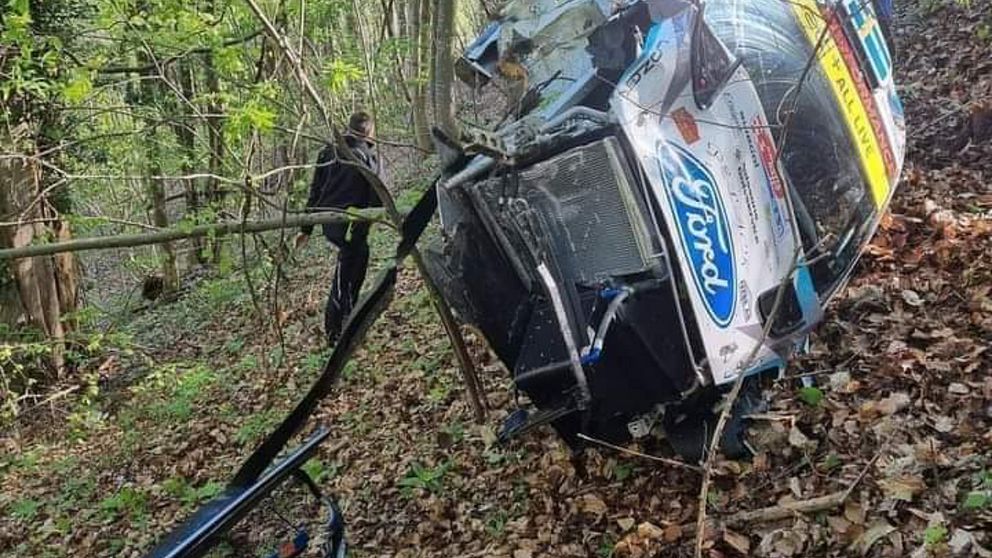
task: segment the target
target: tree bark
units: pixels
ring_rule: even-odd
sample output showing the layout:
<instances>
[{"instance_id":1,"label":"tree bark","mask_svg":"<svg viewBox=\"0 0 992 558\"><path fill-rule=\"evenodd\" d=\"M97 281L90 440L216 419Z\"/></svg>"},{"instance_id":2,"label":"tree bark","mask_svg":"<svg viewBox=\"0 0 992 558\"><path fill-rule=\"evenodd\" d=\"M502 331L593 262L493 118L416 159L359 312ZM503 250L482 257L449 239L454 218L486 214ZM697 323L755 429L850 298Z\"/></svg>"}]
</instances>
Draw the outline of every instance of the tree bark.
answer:
<instances>
[{"instance_id":1,"label":"tree bark","mask_svg":"<svg viewBox=\"0 0 992 558\"><path fill-rule=\"evenodd\" d=\"M64 342L66 329L61 317L76 308L78 291L76 276L78 270L73 257L59 258L43 256L23 259L8 264L9 276L0 278L0 297L3 301L2 316L3 322L12 325L26 324L42 333L49 341L53 341L49 362L58 374L64 369ZM68 235L68 226L57 222L50 229L37 221L45 216L44 201L35 201L41 193L39 187L40 169L33 163L11 158L0 161L0 204L0 215L12 215L23 219L25 224L0 227L0 248L15 249L29 245L36 238L46 238L50 233Z\"/></svg>"},{"instance_id":2,"label":"tree bark","mask_svg":"<svg viewBox=\"0 0 992 558\"><path fill-rule=\"evenodd\" d=\"M208 102L206 124L208 131L210 152L208 166L210 173L215 176L220 176L223 172L223 158L226 147L221 116L225 110L220 97L220 83L214 60L214 55L212 51L204 55L204 61ZM207 194L208 202L214 212L219 212L223 209L224 195L220 182L215 178L210 178L207 187ZM212 254L211 260L214 265L220 264L223 243L216 239L212 244L211 250ZM211 1L208 7L210 13L216 15L217 9L215 2Z\"/></svg>"},{"instance_id":3,"label":"tree bark","mask_svg":"<svg viewBox=\"0 0 992 558\"><path fill-rule=\"evenodd\" d=\"M430 52L428 46L430 34L430 0L407 0L411 13L408 19L410 23L410 33L412 40L411 67L411 75L413 82L412 105L412 115L413 125L417 146L421 149L429 151L433 148L430 134L427 104L426 84L428 76L425 67L426 54Z\"/></svg>"},{"instance_id":4,"label":"tree bark","mask_svg":"<svg viewBox=\"0 0 992 558\"><path fill-rule=\"evenodd\" d=\"M383 221L387 214L381 209L373 209L355 210L345 213L337 211L331 212L293 214L268 220L240 222L225 222L200 225L190 228L161 230L147 233L88 238L79 238L69 241L44 244L29 244L22 241L14 247L0 249L0 262L10 259L22 259L63 253L158 244L184 239L222 236L237 233L255 233L284 228L292 228L329 223L345 223L355 221ZM0 227L1 231L9 227ZM1 173L0 178L6 178Z\"/></svg>"},{"instance_id":5,"label":"tree bark","mask_svg":"<svg viewBox=\"0 0 992 558\"><path fill-rule=\"evenodd\" d=\"M435 33L434 74L432 82L432 90L434 117L437 127L450 137L458 138L458 128L455 118L455 110L452 92L454 81L454 72L452 55L453 39L455 28L456 0L437 0L437 7Z\"/></svg>"},{"instance_id":6,"label":"tree bark","mask_svg":"<svg viewBox=\"0 0 992 558\"><path fill-rule=\"evenodd\" d=\"M169 222L166 207L165 181L148 178L143 182L152 224L159 228L168 228ZM147 161L148 177L161 176L160 152L157 140L157 124L150 119L146 119L142 132L144 154ZM159 245L161 252L159 264L163 279L163 289L166 294L178 290L179 283L174 245L170 242L164 242ZM157 100L158 81L153 79L153 71L147 71L145 78L138 86L138 99L141 104L151 107ZM138 56L139 65L147 65L153 62L143 50Z\"/></svg>"},{"instance_id":7,"label":"tree bark","mask_svg":"<svg viewBox=\"0 0 992 558\"><path fill-rule=\"evenodd\" d=\"M194 128L196 120L192 108L184 103L177 111L177 121L172 124L173 130L183 151L183 162L181 167L183 175L192 175L195 171L197 158L195 133ZM200 195L196 179L186 179L184 184L185 214L195 222L201 209ZM188 63L181 61L177 66L178 80L182 93L186 100L191 102L195 98L194 77L193 70ZM187 262L190 267L205 263L203 238L193 238L192 243L192 250L188 253Z\"/></svg>"}]
</instances>

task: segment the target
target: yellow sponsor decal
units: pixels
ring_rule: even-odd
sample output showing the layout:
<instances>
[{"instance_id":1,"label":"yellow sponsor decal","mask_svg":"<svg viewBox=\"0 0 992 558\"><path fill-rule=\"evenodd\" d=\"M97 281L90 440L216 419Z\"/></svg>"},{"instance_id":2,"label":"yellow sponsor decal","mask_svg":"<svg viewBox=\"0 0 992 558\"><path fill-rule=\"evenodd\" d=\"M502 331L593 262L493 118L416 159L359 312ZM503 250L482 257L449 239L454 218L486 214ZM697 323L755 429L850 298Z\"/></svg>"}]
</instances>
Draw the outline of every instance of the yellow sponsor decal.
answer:
<instances>
[{"instance_id":1,"label":"yellow sponsor decal","mask_svg":"<svg viewBox=\"0 0 992 558\"><path fill-rule=\"evenodd\" d=\"M862 102L854 79L834 38L828 32L821 43L826 25L824 16L815 0L792 0L791 4L796 14L799 23L811 44L815 47L819 42L818 62L831 85L850 132L854 138L864 172L868 180L876 207L882 207L888 199L890 188L883 156L866 109Z\"/></svg>"}]
</instances>

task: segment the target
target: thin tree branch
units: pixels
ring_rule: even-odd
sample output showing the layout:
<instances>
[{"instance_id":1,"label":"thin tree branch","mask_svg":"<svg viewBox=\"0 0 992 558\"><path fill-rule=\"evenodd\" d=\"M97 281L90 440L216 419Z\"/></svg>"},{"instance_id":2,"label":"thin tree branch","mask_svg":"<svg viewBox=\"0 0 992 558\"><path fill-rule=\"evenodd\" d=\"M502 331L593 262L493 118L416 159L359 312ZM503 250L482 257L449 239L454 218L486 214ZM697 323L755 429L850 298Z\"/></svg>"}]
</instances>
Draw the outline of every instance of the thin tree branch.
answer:
<instances>
[{"instance_id":1,"label":"thin tree branch","mask_svg":"<svg viewBox=\"0 0 992 558\"><path fill-rule=\"evenodd\" d=\"M128 67L116 66L104 68L97 68L97 73L106 75L132 73L142 74L154 70L160 66L168 66L190 55L211 53L215 47L198 47L185 50L178 54L167 57L156 63L156 62L142 66ZM258 29L244 36L226 41L220 44L223 47L227 47L239 45L250 41L257 37L263 33L262 29Z\"/></svg>"},{"instance_id":2,"label":"thin tree branch","mask_svg":"<svg viewBox=\"0 0 992 558\"><path fill-rule=\"evenodd\" d=\"M0 249L0 260L48 255L59 253L140 246L211 235L218 236L236 233L254 233L280 229L322 224L362 221L392 225L380 208L353 210L331 210L318 213L297 214L277 219L241 222L225 222L200 225L184 229L165 229L150 233L87 238L55 243L30 245L16 248Z\"/></svg>"}]
</instances>

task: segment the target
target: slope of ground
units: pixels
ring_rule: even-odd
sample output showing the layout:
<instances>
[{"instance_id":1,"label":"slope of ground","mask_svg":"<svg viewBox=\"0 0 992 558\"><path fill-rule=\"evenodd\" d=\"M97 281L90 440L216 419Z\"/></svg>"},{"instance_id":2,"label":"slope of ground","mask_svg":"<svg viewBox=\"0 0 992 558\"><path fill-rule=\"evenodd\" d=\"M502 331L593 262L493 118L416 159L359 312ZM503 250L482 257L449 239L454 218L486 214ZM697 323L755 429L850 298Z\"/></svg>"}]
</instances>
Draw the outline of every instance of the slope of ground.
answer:
<instances>
[{"instance_id":1,"label":"slope of ground","mask_svg":"<svg viewBox=\"0 0 992 558\"><path fill-rule=\"evenodd\" d=\"M772 524L755 524L719 534L706 545L710 556L983 556L992 548L992 205L992 60L988 36L992 7L981 1L968 6L918 1L900 6L900 70L910 141L905 177L888 217L848 289L832 307L807 356L790 368L790 375L816 373L820 388L801 390L789 379L774 387L772 412L759 419L755 434L760 453L752 462L722 463L709 499L711 517L824 495L859 481L843 508ZM473 424L448 343L414 271L403 271L393 305L371 331L335 395L323 403L315 421L331 425L335 433L307 468L342 505L356 556L691 556L691 538L679 526L695 519L699 475L638 458L592 450L585 452L586 475L577 475L566 450L547 429L503 447L493 444L493 433L514 402L505 373L475 341L472 346L493 412L485 425ZM180 302L149 311L125 327L135 338L126 351L110 351L100 370L106 393L92 402L77 401L2 439L0 466L0 556L139 556L167 527L212 494L304 391L323 363L318 326L331 265L327 247L314 241L282 282L279 309L271 308L272 288L260 290L265 322L282 324L282 334L259 321L240 274L206 280ZM314 508L298 490L289 490L250 516L215 555L262 556L291 531L279 515L314 526ZM255 286L271 285L271 269L252 270ZM383 255L392 239L379 234L374 251Z\"/></svg>"}]
</instances>

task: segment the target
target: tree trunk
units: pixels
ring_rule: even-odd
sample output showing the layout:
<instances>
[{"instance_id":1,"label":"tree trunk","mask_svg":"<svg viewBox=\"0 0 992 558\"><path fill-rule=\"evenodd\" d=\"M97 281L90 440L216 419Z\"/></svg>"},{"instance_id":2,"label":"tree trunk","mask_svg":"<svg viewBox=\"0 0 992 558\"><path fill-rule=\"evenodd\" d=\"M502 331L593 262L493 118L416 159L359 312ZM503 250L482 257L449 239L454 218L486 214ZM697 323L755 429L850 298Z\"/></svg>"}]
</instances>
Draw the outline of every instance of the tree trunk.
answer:
<instances>
[{"instance_id":1,"label":"tree trunk","mask_svg":"<svg viewBox=\"0 0 992 558\"><path fill-rule=\"evenodd\" d=\"M75 310L78 303L78 279L79 267L71 253L57 256L41 256L6 262L0 280L0 298L3 302L0 317L4 323L14 326L26 325L38 331L53 344L48 363L60 374L64 367L65 336L70 325L63 322L64 315ZM0 227L0 248L16 248L31 244L36 239L54 236L63 240L70 237L68 224L57 220L44 199L37 199L43 193L39 187L41 171L35 163L11 158L0 160L0 196L0 214L8 221L24 221L20 224ZM5 137L4 145L11 145ZM52 221L37 222L46 218Z\"/></svg>"},{"instance_id":2,"label":"tree trunk","mask_svg":"<svg viewBox=\"0 0 992 558\"><path fill-rule=\"evenodd\" d=\"M165 181L151 177L161 176L160 152L157 140L157 124L150 120L145 120L142 136L144 144L144 154L147 161L148 176L144 186L152 224L160 228L167 228L169 224L166 206ZM164 242L158 246L162 253L159 260L163 281L163 290L167 293L177 291L179 284L174 246L172 242ZM138 101L144 106L152 106L157 102L159 82L151 78L153 74L149 71L138 87ZM151 58L142 51L137 58L140 65L147 66L151 64Z\"/></svg>"},{"instance_id":3,"label":"tree trunk","mask_svg":"<svg viewBox=\"0 0 992 558\"><path fill-rule=\"evenodd\" d=\"M192 108L182 102L177 111L177 119L172 126L183 152L182 174L189 175L195 173L197 156L196 151L196 142L194 126L195 118ZM201 209L201 202L196 179L186 179L184 183L185 215L195 222ZM177 65L178 81L185 99L191 102L195 97L193 70L187 63L181 63ZM194 238L186 261L190 267L206 262L203 239L199 238Z\"/></svg>"},{"instance_id":4,"label":"tree trunk","mask_svg":"<svg viewBox=\"0 0 992 558\"><path fill-rule=\"evenodd\" d=\"M436 124L443 132L452 137L458 137L458 128L455 119L455 110L452 92L454 81L454 72L452 54L456 0L437 0L437 6L434 48L434 74L432 82L432 96L434 115Z\"/></svg>"},{"instance_id":5,"label":"tree trunk","mask_svg":"<svg viewBox=\"0 0 992 558\"><path fill-rule=\"evenodd\" d=\"M407 18L410 23L410 33L412 40L411 67L411 75L413 80L412 111L413 126L417 144L421 149L428 150L432 149L427 108L427 98L426 91L427 73L425 69L426 55L429 51L428 46L430 34L430 0L407 0L411 15Z\"/></svg>"},{"instance_id":6,"label":"tree trunk","mask_svg":"<svg viewBox=\"0 0 992 558\"><path fill-rule=\"evenodd\" d=\"M220 88L218 75L214 64L213 53L207 53L205 57L206 81L208 100L206 124L208 128L210 152L208 166L210 173L215 176L220 176L223 171L223 157L225 149L225 140L222 125L222 121L219 115L223 113L224 108L220 100ZM210 178L208 184L207 195L212 211L219 212L223 207L223 200L224 196L220 182L215 178ZM212 264L219 264L221 257L222 242L218 239L213 241L212 248Z\"/></svg>"}]
</instances>

